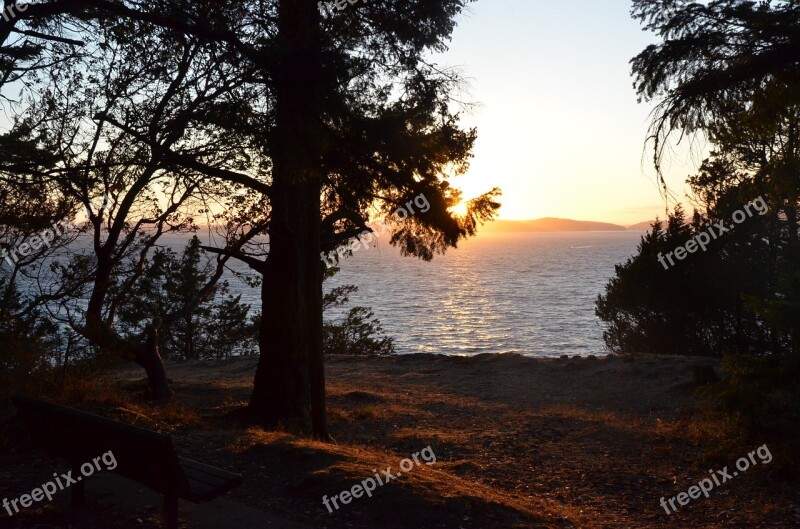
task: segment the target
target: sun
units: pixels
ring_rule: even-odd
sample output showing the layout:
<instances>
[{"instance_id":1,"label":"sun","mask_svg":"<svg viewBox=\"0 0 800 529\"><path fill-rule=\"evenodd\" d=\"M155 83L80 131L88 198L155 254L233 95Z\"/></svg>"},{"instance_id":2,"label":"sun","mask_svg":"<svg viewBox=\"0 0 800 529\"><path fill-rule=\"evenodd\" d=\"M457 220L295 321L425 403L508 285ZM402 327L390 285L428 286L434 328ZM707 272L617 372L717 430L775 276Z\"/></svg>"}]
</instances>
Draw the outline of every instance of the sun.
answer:
<instances>
[{"instance_id":1,"label":"sun","mask_svg":"<svg viewBox=\"0 0 800 529\"><path fill-rule=\"evenodd\" d=\"M448 209L454 214L459 217L464 217L468 214L468 209L467 202L463 201L458 204Z\"/></svg>"}]
</instances>

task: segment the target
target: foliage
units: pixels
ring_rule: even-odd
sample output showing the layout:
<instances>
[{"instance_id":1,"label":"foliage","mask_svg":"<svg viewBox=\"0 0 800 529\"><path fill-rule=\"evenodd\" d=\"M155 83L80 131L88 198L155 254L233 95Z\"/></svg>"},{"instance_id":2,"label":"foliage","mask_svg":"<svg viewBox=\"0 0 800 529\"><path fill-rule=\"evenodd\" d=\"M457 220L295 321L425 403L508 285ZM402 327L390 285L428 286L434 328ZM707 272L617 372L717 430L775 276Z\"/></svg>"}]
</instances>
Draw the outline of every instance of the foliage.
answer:
<instances>
[{"instance_id":1,"label":"foliage","mask_svg":"<svg viewBox=\"0 0 800 529\"><path fill-rule=\"evenodd\" d=\"M384 332L382 326L370 307L352 307L342 321L325 322L323 328L323 348L325 354L336 354L362 356L381 356L390 355L395 353L393 337L382 336ZM349 296L357 291L358 287L351 285L336 287L323 297L323 309L329 309L339 307L349 302Z\"/></svg>"},{"instance_id":2,"label":"foliage","mask_svg":"<svg viewBox=\"0 0 800 529\"><path fill-rule=\"evenodd\" d=\"M800 103L800 93L796 89L800 74L796 40L800 30L800 3L788 1L715 0L705 3L682 0L633 0L632 16L661 39L660 43L650 45L631 61L636 90L643 101L659 100L650 137L656 144L656 164L660 166L660 159L666 144L665 139L673 130L682 134L700 131L713 137L713 130L737 130L733 125L738 110L751 108L769 100L768 94L772 91L782 93L781 105L790 106Z\"/></svg>"},{"instance_id":3,"label":"foliage","mask_svg":"<svg viewBox=\"0 0 800 529\"><path fill-rule=\"evenodd\" d=\"M688 225L679 206L670 216L666 228L658 221L642 239L635 255L625 263L616 266L616 275L607 285L605 294L598 297L596 313L608 326L603 335L609 348L615 353L646 353L720 356L724 351L745 350L756 351L770 342L771 335L764 333L755 313L743 300L741 292L764 293L764 275L756 273L766 245L758 241L757 228L752 225L738 225L723 238L712 241L706 252L699 251L665 270L658 257L668 263L664 256L710 228L711 218L696 215ZM757 217L747 221L757 225Z\"/></svg>"},{"instance_id":4,"label":"foliage","mask_svg":"<svg viewBox=\"0 0 800 529\"><path fill-rule=\"evenodd\" d=\"M463 76L433 61L433 53L445 51L459 16L471 0L411 0L400 3L369 2L351 8L350 16L323 20L314 3L291 0L235 0L222 4L205 0L160 0L153 2L59 2L53 6L32 5L18 27L34 30L43 42L41 67L25 78L29 106L11 117L29 116L46 149L59 155L57 166L43 175L58 183L59 194L84 204L107 192L112 200L108 209L90 217L96 266L87 280L91 288L83 332L94 345L141 363L150 374L154 394L169 397L162 366L151 348L139 348L147 329L159 326L158 306L127 321L131 335L117 336L115 319L129 302L129 291L137 286L163 234L195 231L195 217L203 217L223 235L216 270L198 295L209 296L228 259L240 259L263 277L260 341L262 360L257 371L251 407L268 423L306 415L308 402L316 414L313 427L323 439L324 419L320 254L334 251L362 232L373 217L388 214L423 192L432 208L396 223L391 240L405 254L428 260L476 233L477 225L493 218L499 206L496 188L468 201L466 215L454 215L451 208L462 201L462 193L449 182L467 170L477 132L461 126ZM186 318L195 300L174 308L160 322L181 344L181 355L195 355L198 347L186 340L196 332L197 321ZM367 313L354 313L349 321L358 327L373 324ZM255 241L269 231L269 257Z\"/></svg>"},{"instance_id":5,"label":"foliage","mask_svg":"<svg viewBox=\"0 0 800 529\"><path fill-rule=\"evenodd\" d=\"M61 346L62 340L58 327L50 321L40 308L30 305L27 301L5 277L0 274L0 399L5 399L12 392L30 388L32 383L50 381L54 368L62 367L65 360Z\"/></svg>"},{"instance_id":6,"label":"foliage","mask_svg":"<svg viewBox=\"0 0 800 529\"><path fill-rule=\"evenodd\" d=\"M717 384L707 389L707 394L725 411L739 415L752 430L768 430L796 436L800 433L800 381L797 376L800 371L800 357L796 354L784 355L752 356L728 355L724 358L723 367L726 376Z\"/></svg>"},{"instance_id":7,"label":"foliage","mask_svg":"<svg viewBox=\"0 0 800 529\"><path fill-rule=\"evenodd\" d=\"M723 379L706 391L724 409L743 418L752 429L772 429L798 434L800 422L800 356L800 228L800 53L800 4L793 1L715 0L703 3L686 0L634 0L632 14L662 41L649 46L631 61L637 92L642 100L657 101L649 139L655 143L655 165L659 173L668 136L700 133L713 144L713 152L689 183L704 212L696 214L687 236L695 235L701 223L728 219L733 212L760 195L769 203L769 214L735 227L707 249L665 271L654 264L655 253L682 245L686 237L665 236L658 225L643 240L637 255L621 266L598 301L597 314L610 325L605 337L611 349L723 356Z\"/></svg>"},{"instance_id":8,"label":"foliage","mask_svg":"<svg viewBox=\"0 0 800 529\"><path fill-rule=\"evenodd\" d=\"M210 358L226 358L231 356L250 355L255 353L254 331L248 317L250 306L241 303L241 295L233 296L227 281L217 284L215 288L191 310L181 312L187 301L199 297L211 274L209 267L203 263L204 253L195 235L189 242L179 259L169 248L155 250L152 260L148 262L141 277L132 290L128 299L120 308L119 321L128 337L139 335L150 321L160 321L159 336L159 347L164 357L179 360ZM181 311L180 316L173 319L168 316Z\"/></svg>"}]
</instances>

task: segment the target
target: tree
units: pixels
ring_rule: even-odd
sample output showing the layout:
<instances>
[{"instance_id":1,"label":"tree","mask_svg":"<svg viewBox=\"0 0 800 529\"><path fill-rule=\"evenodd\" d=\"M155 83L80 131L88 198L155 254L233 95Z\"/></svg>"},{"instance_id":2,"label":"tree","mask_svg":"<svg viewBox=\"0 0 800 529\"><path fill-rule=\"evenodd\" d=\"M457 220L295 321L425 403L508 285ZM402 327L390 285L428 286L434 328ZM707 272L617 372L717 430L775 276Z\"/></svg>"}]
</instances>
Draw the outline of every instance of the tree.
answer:
<instances>
[{"instance_id":1,"label":"tree","mask_svg":"<svg viewBox=\"0 0 800 529\"><path fill-rule=\"evenodd\" d=\"M19 122L15 130L0 136L0 146L7 149L6 154L0 162L0 375L4 398L14 391L24 389L35 376L42 376L56 368L65 368L72 352L71 341L65 348L63 341L66 332L50 319L44 304L72 293L66 285L44 292L37 292L34 287L48 272L43 264L50 260L73 240L63 222L64 217L71 208L69 202L53 193L54 189L50 183L38 181L32 176L52 166L56 158L40 147L29 123Z\"/></svg>"},{"instance_id":2,"label":"tree","mask_svg":"<svg viewBox=\"0 0 800 529\"><path fill-rule=\"evenodd\" d=\"M163 112L168 102L145 106L149 120L136 127L123 112L96 113L99 122L114 127L155 159L150 166L193 178L185 189L194 197L200 184L209 181L247 187L261 199L261 208L241 208L252 215L238 238L217 249L219 256L241 258L263 277L260 359L249 407L258 421L271 424L295 420L305 422L310 412L314 435L327 439L322 331L322 269L319 252L330 252L366 230L368 220L377 213L394 211L423 193L432 207L397 224L391 240L404 254L429 259L476 232L479 223L491 219L498 206L497 189L470 201L467 216L458 218L448 211L462 200L460 192L451 186L448 179L465 171L476 134L458 128L458 105L453 96L461 81L458 75L426 61L430 53L444 49L465 0L432 3L421 0L355 6L346 13L323 22L315 3L284 0L277 2L236 0L223 6L210 2L156 2L145 7L133 2L57 0L49 9L32 9L17 22L36 25L44 33L57 36L66 23L82 24L77 33L90 35L103 25L84 27L87 20L120 21L113 30L124 35L127 21L166 41L149 49L168 50L160 62L181 72L180 61L170 52L185 50L180 39L196 43L216 66L206 71L239 83L200 94L200 101L185 112ZM192 132L208 138L213 132L241 143L191 149L177 140ZM107 290L107 279L98 284L88 313L98 330ZM268 253L249 254L244 249L268 225ZM137 64L134 54L126 52L119 68ZM185 86L183 73L160 86ZM130 207L110 227L124 226ZM120 255L102 267L102 276L109 277L108 269ZM128 204L138 195L129 192L120 204ZM126 40L127 49L136 50L135 41ZM105 329L95 336L109 337Z\"/></svg>"},{"instance_id":3,"label":"tree","mask_svg":"<svg viewBox=\"0 0 800 529\"><path fill-rule=\"evenodd\" d=\"M702 213L696 212L688 225L680 206L669 217L666 227L660 222L655 223L649 233L642 238L636 254L625 263L615 267L615 276L607 284L605 294L597 297L596 315L608 325L604 333L605 342L611 351L617 353L646 353L719 357L725 354L757 353L775 344L775 335L747 300L769 295L775 287L774 279L770 273L771 250L762 240L770 232L774 214L767 217L756 215L718 238L714 226L721 221L730 226L732 213L741 208L736 191L726 200L719 196L719 207ZM694 244L695 251L682 260L666 258L688 243ZM698 240L703 240L703 248L698 247Z\"/></svg>"},{"instance_id":4,"label":"tree","mask_svg":"<svg viewBox=\"0 0 800 529\"><path fill-rule=\"evenodd\" d=\"M269 255L264 270L261 356L250 407L267 422L304 418L310 400L313 431L317 437L328 438L325 420L320 249L329 252L364 230L373 204L385 211L395 209L422 192L431 199L431 212L411 218L391 238L407 254L428 258L474 232L477 221L490 218L497 205L490 194L473 202L468 217L461 222L446 211L460 199L443 177L449 166L457 172L464 170L475 133L460 131L447 105L455 76L442 75L423 61L425 49L440 49L453 27L452 19L464 5L460 1L444 2L434 6L419 1L402 4L409 17L399 17L385 6L374 4L355 7L351 18L335 18L323 25L315 5L283 1L278 8L275 84L276 118L269 149L273 161ZM393 90L403 95L392 98Z\"/></svg>"},{"instance_id":5,"label":"tree","mask_svg":"<svg viewBox=\"0 0 800 529\"><path fill-rule=\"evenodd\" d=\"M180 259L170 248L157 249L119 309L119 322L127 339L133 339L145 330L146 325L155 320L162 322L159 326L159 349L166 358L177 360L224 358L253 354L255 338L249 315L250 306L241 303L241 295L231 296L228 281L218 282L208 294L203 297L202 292L217 267L205 255L201 248L200 240L195 235L187 244ZM186 302L192 299L202 299L189 313L180 311ZM169 319L170 314L181 312L181 317L173 320Z\"/></svg>"},{"instance_id":6,"label":"tree","mask_svg":"<svg viewBox=\"0 0 800 529\"><path fill-rule=\"evenodd\" d=\"M776 312L763 307L781 305L788 307L796 304L792 277L800 251L798 244L798 207L800 203L799 154L800 78L800 5L792 1L768 1L718 0L704 4L680 1L635 0L632 15L662 39L661 43L649 46L632 61L636 89L641 99L658 101L649 138L656 143L655 166L659 168L665 142L671 133L687 134L703 133L716 148L698 174L690 179L693 190L714 217L724 210L730 211L756 196L765 196L771 206L772 227L763 233L770 243L769 259L761 273L773 292L750 293L750 305L761 304L761 315L775 322ZM787 329L785 318L779 318L783 329ZM670 7L666 17L664 7Z\"/></svg>"},{"instance_id":7,"label":"tree","mask_svg":"<svg viewBox=\"0 0 800 529\"><path fill-rule=\"evenodd\" d=\"M642 101L660 101L654 114L650 138L655 144L655 165L659 168L667 137L673 132L686 133L731 130L731 120L736 118L737 110L754 106L761 94L770 91L782 93L781 106L790 107L800 103L800 95L796 89L800 80L800 5L793 1L715 0L704 4L685 0L633 0L632 16L662 39L662 43L650 45L631 61L635 89Z\"/></svg>"},{"instance_id":8,"label":"tree","mask_svg":"<svg viewBox=\"0 0 800 529\"><path fill-rule=\"evenodd\" d=\"M6 278L0 274L0 344L0 379L2 379L0 398L4 400L15 390L22 390L34 376L64 365L65 359L61 346L61 337L58 327L49 320L44 312L24 298Z\"/></svg>"},{"instance_id":9,"label":"tree","mask_svg":"<svg viewBox=\"0 0 800 529\"><path fill-rule=\"evenodd\" d=\"M428 259L474 233L479 222L491 219L498 206L495 191L471 201L468 215L460 220L447 211L461 200L460 192L449 185L446 175L464 172L475 137L474 131L459 131L450 93L458 86L458 76L424 62L426 50L441 50L463 2L453 1L433 5L419 1L402 3L406 16L399 18L390 6L371 4L352 10L352 18L335 18L322 24L315 5L283 1L278 4L275 41L270 54L274 113L264 149L271 162L269 200L269 251L265 260L237 255L263 276L260 346L261 355L249 407L262 422L303 421L311 409L313 434L326 439L324 361L322 345L322 272L319 251L331 252L365 231L374 211L389 213L423 193L430 200L431 210L408 218L398 224L391 240L406 254Z\"/></svg>"},{"instance_id":10,"label":"tree","mask_svg":"<svg viewBox=\"0 0 800 529\"><path fill-rule=\"evenodd\" d=\"M242 81L210 65L214 50L180 36L167 35L144 23L129 24L113 18L83 36L92 50L76 58L57 48L49 51L58 67L37 72L28 80L33 103L19 113L36 126L37 141L53 154L54 162L32 175L73 208L81 204L88 212L88 221L79 231L92 235L91 255L76 255L70 265L57 264L55 281L68 286L73 298L83 285L91 285L88 306L83 314L68 313L66 322L101 349L135 361L145 368L154 397L162 401L171 395L159 350L155 319L136 337L124 340L115 329L116 313L140 275L147 257L163 233L187 231L194 227L193 214L202 214L216 196L231 192L216 181L204 181L208 173L216 172L195 156L191 168L175 162L187 152L201 152L204 160L211 160L225 148L225 157L236 158L230 145L238 138L209 132L225 107L220 94L226 94L230 105ZM229 257L218 257L216 269L194 298L188 298L160 324L181 318L211 294ZM27 177L25 173L10 167L9 179Z\"/></svg>"},{"instance_id":11,"label":"tree","mask_svg":"<svg viewBox=\"0 0 800 529\"><path fill-rule=\"evenodd\" d=\"M661 42L650 46L632 60L635 87L642 101L657 101L649 138L655 145L655 168L660 172L664 150L670 135L702 134L714 146L711 155L688 182L704 211L694 217L707 221L725 220L755 197L761 197L769 207L769 214L737 227L702 254L681 265L680 272L700 284L701 299L685 290L672 290L671 306L701 323L693 330L674 324L672 331L701 338L702 351L725 356L726 377L712 393L719 401L759 423L766 409L785 418L800 416L800 394L797 384L800 289L798 278L798 208L800 201L798 134L800 99L800 6L796 1L769 1L719 0L703 3L686 0L635 0L632 15L660 37ZM646 314L649 321L664 313L648 296L637 299L632 293L641 285L673 283L677 272L652 270L639 276L633 271L651 265L643 243L639 254L622 267L598 302L598 314L611 323L611 338L618 342L637 337L653 346L656 336L645 326L629 325L628 313ZM648 237L654 242L660 237L656 230ZM715 295L718 303L701 303ZM697 314L697 308L705 306L710 309Z\"/></svg>"}]
</instances>

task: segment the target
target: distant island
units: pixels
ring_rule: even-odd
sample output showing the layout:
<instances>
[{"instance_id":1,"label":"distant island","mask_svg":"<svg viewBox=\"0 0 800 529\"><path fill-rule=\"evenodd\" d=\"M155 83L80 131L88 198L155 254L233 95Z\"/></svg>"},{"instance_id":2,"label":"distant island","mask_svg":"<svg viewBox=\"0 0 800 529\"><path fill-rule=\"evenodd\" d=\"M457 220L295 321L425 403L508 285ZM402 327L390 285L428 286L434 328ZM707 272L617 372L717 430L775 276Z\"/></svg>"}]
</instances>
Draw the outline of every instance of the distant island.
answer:
<instances>
[{"instance_id":1,"label":"distant island","mask_svg":"<svg viewBox=\"0 0 800 529\"><path fill-rule=\"evenodd\" d=\"M508 220L499 220L483 226L483 231L493 233L538 232L584 232L607 231L638 231L642 232L649 231L654 221L645 221L627 227L610 223L545 217L540 219L516 221Z\"/></svg>"},{"instance_id":2,"label":"distant island","mask_svg":"<svg viewBox=\"0 0 800 529\"><path fill-rule=\"evenodd\" d=\"M628 231L637 231L646 232L650 231L652 226L655 222L655 220L650 221L646 221L635 224L627 227Z\"/></svg>"}]
</instances>

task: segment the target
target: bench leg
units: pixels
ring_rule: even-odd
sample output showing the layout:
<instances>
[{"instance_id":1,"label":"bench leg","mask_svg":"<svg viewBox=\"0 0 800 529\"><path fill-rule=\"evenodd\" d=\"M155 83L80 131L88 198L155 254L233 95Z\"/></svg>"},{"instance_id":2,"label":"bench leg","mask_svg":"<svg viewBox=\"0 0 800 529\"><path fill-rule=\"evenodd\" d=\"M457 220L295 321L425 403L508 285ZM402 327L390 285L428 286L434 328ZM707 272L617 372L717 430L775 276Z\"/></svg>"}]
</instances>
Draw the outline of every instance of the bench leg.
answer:
<instances>
[{"instance_id":1,"label":"bench leg","mask_svg":"<svg viewBox=\"0 0 800 529\"><path fill-rule=\"evenodd\" d=\"M82 507L85 503L85 481L82 479L71 486L71 502L73 507ZM72 463L72 477L82 477L79 463Z\"/></svg>"},{"instance_id":2,"label":"bench leg","mask_svg":"<svg viewBox=\"0 0 800 529\"><path fill-rule=\"evenodd\" d=\"M165 511L166 515L167 529L179 529L179 499L177 495L165 495Z\"/></svg>"}]
</instances>

